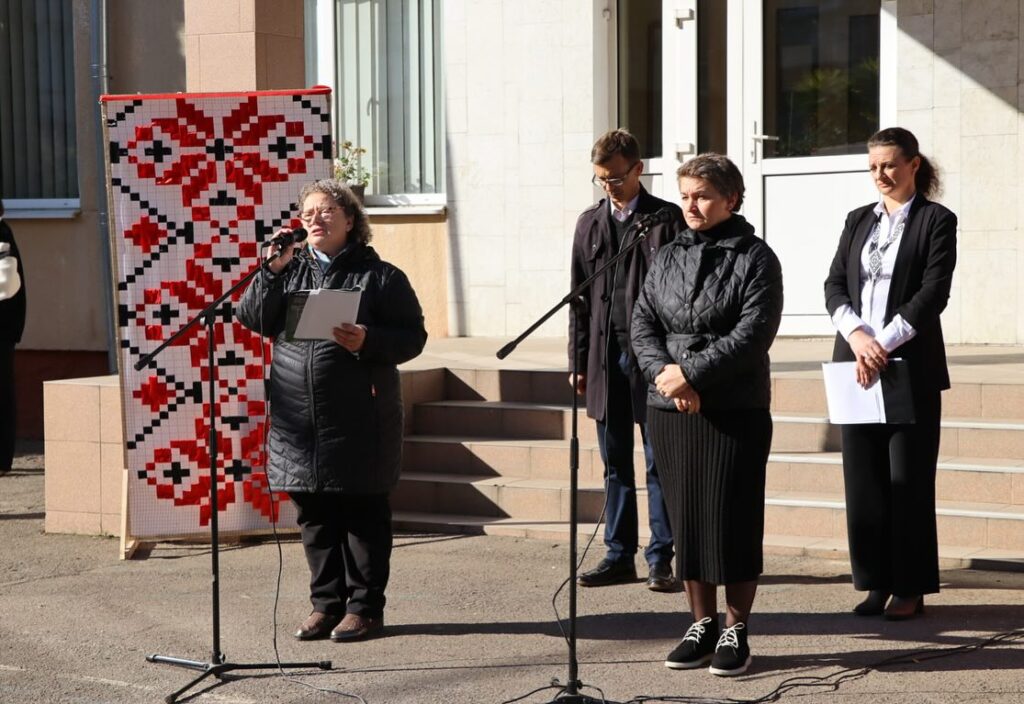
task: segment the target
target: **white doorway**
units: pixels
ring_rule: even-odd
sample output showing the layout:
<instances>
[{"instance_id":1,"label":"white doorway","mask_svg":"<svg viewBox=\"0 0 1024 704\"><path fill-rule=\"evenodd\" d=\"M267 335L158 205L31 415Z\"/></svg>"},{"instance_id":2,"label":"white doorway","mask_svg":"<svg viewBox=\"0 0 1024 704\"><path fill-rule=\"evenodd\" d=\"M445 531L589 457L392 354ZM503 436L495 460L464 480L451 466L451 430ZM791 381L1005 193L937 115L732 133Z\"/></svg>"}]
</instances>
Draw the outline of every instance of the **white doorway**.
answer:
<instances>
[{"instance_id":1,"label":"white doorway","mask_svg":"<svg viewBox=\"0 0 1024 704\"><path fill-rule=\"evenodd\" d=\"M743 213L782 261L785 289L785 304L780 335L829 335L834 332L824 308L823 283L848 211L878 198L867 173L866 138L880 127L881 17L879 0L730 0L730 155L743 171L747 189Z\"/></svg>"}]
</instances>

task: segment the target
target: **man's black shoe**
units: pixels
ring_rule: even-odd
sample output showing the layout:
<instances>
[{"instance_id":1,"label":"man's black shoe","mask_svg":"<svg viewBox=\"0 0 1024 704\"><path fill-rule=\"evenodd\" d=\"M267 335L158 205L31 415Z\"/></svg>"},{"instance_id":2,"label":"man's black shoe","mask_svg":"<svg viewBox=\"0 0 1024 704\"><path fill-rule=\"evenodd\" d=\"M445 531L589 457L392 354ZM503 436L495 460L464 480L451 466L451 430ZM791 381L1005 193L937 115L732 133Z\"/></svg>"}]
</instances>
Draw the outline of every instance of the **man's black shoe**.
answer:
<instances>
[{"instance_id":1,"label":"man's black shoe","mask_svg":"<svg viewBox=\"0 0 1024 704\"><path fill-rule=\"evenodd\" d=\"M636 568L632 559L619 561L612 561L605 558L595 568L580 575L577 580L578 586L593 587L635 582L637 578Z\"/></svg>"},{"instance_id":2,"label":"man's black shoe","mask_svg":"<svg viewBox=\"0 0 1024 704\"><path fill-rule=\"evenodd\" d=\"M653 591L660 592L672 592L677 591L679 587L679 583L674 579L671 567L669 563L659 562L651 565L649 571L648 578L646 584L647 588Z\"/></svg>"}]
</instances>

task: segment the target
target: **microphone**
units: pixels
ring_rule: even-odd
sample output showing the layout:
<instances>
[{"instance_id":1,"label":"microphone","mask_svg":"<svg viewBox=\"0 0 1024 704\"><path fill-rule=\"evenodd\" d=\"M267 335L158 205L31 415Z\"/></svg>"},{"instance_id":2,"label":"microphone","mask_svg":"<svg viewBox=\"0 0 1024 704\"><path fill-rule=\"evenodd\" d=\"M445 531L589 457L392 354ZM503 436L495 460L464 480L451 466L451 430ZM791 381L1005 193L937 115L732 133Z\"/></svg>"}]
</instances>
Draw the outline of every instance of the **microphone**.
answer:
<instances>
[{"instance_id":1,"label":"microphone","mask_svg":"<svg viewBox=\"0 0 1024 704\"><path fill-rule=\"evenodd\" d=\"M665 224L673 221L677 217L672 208L666 206L653 213L645 214L638 217L636 223L638 227L649 228L659 224Z\"/></svg>"},{"instance_id":2,"label":"microphone","mask_svg":"<svg viewBox=\"0 0 1024 704\"><path fill-rule=\"evenodd\" d=\"M263 243L262 247L269 247L276 246L285 247L294 243L301 242L305 240L308 234L306 230L300 227L285 233L278 235Z\"/></svg>"}]
</instances>

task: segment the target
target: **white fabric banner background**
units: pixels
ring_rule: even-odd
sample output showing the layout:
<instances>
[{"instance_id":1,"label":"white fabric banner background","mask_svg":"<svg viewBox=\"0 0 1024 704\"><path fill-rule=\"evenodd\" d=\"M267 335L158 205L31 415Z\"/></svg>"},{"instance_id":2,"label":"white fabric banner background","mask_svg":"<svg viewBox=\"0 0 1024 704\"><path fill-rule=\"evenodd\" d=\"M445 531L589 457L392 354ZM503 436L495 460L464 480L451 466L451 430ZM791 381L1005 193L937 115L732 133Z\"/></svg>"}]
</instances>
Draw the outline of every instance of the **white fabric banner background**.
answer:
<instances>
[{"instance_id":1,"label":"white fabric banner background","mask_svg":"<svg viewBox=\"0 0 1024 704\"><path fill-rule=\"evenodd\" d=\"M198 325L140 373L133 369L141 354L149 353L258 264L259 245L283 224L298 226L294 201L303 184L331 175L331 145L328 88L299 91L203 95L105 96L102 103L107 145L108 183L117 284L116 296L126 465L129 473L128 532L134 539L207 534L210 515L209 487L207 331ZM234 321L232 307L226 304L216 319L218 478L219 527L222 534L268 530L276 509L281 523L294 526L294 511L286 496L278 495L272 503L266 484L264 446L266 411L263 380L270 361L270 345Z\"/></svg>"}]
</instances>

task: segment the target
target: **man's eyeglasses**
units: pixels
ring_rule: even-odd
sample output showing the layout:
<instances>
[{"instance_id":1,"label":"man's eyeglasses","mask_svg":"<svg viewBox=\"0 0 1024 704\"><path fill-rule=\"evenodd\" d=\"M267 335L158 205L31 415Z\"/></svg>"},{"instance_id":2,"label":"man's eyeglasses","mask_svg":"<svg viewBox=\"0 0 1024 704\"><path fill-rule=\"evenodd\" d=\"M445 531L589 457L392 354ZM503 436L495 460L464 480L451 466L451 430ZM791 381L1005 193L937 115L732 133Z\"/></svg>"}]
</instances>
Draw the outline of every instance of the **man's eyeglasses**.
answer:
<instances>
[{"instance_id":1,"label":"man's eyeglasses","mask_svg":"<svg viewBox=\"0 0 1024 704\"><path fill-rule=\"evenodd\" d=\"M594 175L591 180L593 185L603 188L610 187L618 187L624 184L630 173L640 162L634 162L623 176L611 178L604 178Z\"/></svg>"},{"instance_id":2,"label":"man's eyeglasses","mask_svg":"<svg viewBox=\"0 0 1024 704\"><path fill-rule=\"evenodd\" d=\"M335 214L340 208L336 206L329 206L316 209L302 211L299 216L302 221L311 224L318 215L322 221L327 222L331 221Z\"/></svg>"}]
</instances>

